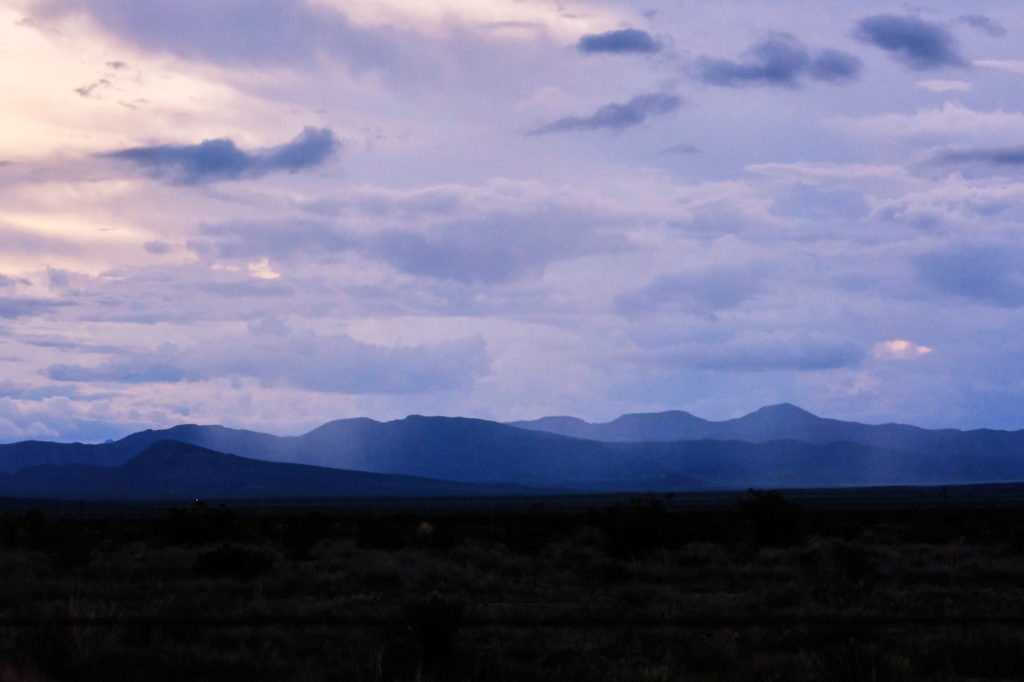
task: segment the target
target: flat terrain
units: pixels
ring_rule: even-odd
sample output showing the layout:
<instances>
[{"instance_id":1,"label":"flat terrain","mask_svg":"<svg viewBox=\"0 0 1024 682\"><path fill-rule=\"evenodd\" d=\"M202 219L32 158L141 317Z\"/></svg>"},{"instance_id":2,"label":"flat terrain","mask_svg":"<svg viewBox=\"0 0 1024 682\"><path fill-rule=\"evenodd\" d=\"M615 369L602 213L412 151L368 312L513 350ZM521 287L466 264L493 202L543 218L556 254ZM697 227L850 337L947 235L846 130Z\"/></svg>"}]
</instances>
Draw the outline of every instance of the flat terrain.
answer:
<instances>
[{"instance_id":1,"label":"flat terrain","mask_svg":"<svg viewBox=\"0 0 1024 682\"><path fill-rule=\"evenodd\" d=\"M968 488L686 495L514 498L501 500L266 503L235 507L212 502L176 506L4 502L0 528L0 680L909 680L1017 680L1024 643L1024 513L1019 486Z\"/></svg>"}]
</instances>

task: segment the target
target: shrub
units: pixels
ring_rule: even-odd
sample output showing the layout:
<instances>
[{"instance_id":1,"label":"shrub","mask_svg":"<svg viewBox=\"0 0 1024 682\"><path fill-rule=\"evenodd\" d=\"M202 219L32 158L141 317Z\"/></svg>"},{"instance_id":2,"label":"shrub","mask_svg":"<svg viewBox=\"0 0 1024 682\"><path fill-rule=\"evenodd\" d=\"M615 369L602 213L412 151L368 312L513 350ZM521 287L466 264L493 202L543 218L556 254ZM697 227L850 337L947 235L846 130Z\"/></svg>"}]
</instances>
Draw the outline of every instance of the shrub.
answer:
<instances>
[{"instance_id":1,"label":"shrub","mask_svg":"<svg viewBox=\"0 0 1024 682\"><path fill-rule=\"evenodd\" d=\"M799 504L789 501L779 493L773 491L767 492L751 489L748 496L739 502L740 510L752 527L752 540L757 546L785 547L803 543L803 509Z\"/></svg>"}]
</instances>

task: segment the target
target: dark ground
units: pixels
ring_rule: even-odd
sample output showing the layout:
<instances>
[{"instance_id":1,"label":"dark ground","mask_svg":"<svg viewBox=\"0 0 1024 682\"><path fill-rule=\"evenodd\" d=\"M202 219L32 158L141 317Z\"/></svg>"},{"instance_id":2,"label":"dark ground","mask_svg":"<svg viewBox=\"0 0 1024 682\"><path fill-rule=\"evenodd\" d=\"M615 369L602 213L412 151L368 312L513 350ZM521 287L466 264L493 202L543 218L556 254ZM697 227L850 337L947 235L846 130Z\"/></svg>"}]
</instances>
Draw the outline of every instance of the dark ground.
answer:
<instances>
[{"instance_id":1,"label":"dark ground","mask_svg":"<svg viewBox=\"0 0 1024 682\"><path fill-rule=\"evenodd\" d=\"M1024 505L1020 485L970 488L726 493L635 497L609 496L452 501L303 502L167 505L116 505L3 501L0 510L0 680L1020 680L1024 650Z\"/></svg>"}]
</instances>

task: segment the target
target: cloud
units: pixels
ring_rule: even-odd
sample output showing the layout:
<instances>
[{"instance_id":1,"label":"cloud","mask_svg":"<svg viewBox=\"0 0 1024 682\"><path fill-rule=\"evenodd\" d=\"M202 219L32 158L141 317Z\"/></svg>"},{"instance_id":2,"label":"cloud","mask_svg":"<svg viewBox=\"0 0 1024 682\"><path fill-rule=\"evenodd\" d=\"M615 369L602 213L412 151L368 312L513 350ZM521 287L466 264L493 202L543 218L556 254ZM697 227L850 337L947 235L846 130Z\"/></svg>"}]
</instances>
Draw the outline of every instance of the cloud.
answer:
<instances>
[{"instance_id":1,"label":"cloud","mask_svg":"<svg viewBox=\"0 0 1024 682\"><path fill-rule=\"evenodd\" d=\"M916 83L921 88L934 92L967 92L971 91L972 87L971 83L965 81L953 80L923 80Z\"/></svg>"},{"instance_id":2,"label":"cloud","mask_svg":"<svg viewBox=\"0 0 1024 682\"><path fill-rule=\"evenodd\" d=\"M156 352L126 352L124 356L92 366L73 364L54 364L47 368L46 375L54 381L132 384L196 382L219 378L251 378L268 387L287 386L325 393L358 394L398 394L426 392L464 387L488 369L484 341L477 337L416 346L381 346L360 342L347 335L322 335L306 333L288 336L272 335L224 337L200 346L185 348L165 347Z\"/></svg>"},{"instance_id":3,"label":"cloud","mask_svg":"<svg viewBox=\"0 0 1024 682\"><path fill-rule=\"evenodd\" d=\"M931 162L938 164L962 164L979 163L998 166L1019 166L1024 167L1024 146L982 149L952 150L941 151L932 157Z\"/></svg>"},{"instance_id":4,"label":"cloud","mask_svg":"<svg viewBox=\"0 0 1024 682\"><path fill-rule=\"evenodd\" d=\"M340 145L331 130L306 127L301 134L289 143L280 146L248 153L239 149L232 140L225 138L205 140L196 145L162 145L133 148L107 153L100 156L133 162L147 171L153 177L176 184L193 185L216 181L260 177L276 171L295 172L321 164L335 152Z\"/></svg>"},{"instance_id":5,"label":"cloud","mask_svg":"<svg viewBox=\"0 0 1024 682\"><path fill-rule=\"evenodd\" d=\"M19 297L0 297L0 319L10 319L39 316L60 307L70 305L66 302L43 299Z\"/></svg>"},{"instance_id":6,"label":"cloud","mask_svg":"<svg viewBox=\"0 0 1024 682\"><path fill-rule=\"evenodd\" d=\"M853 79L859 74L863 64L856 56L834 49L820 50L813 57L805 45L789 34L775 34L749 48L745 60L739 61L703 56L695 61L696 76L705 83L717 86L735 87L753 85L796 87L804 76L827 82L839 83Z\"/></svg>"},{"instance_id":7,"label":"cloud","mask_svg":"<svg viewBox=\"0 0 1024 682\"><path fill-rule=\"evenodd\" d=\"M712 314L717 311L736 307L759 294L762 287L762 274L756 269L723 266L710 268L703 272L691 272L659 276L643 287L620 295L616 298L614 306L617 313L627 316L640 314L677 312L681 311L699 314Z\"/></svg>"},{"instance_id":8,"label":"cloud","mask_svg":"<svg viewBox=\"0 0 1024 682\"><path fill-rule=\"evenodd\" d=\"M396 394L419 393L465 387L488 370L485 344L481 338L470 338L425 345L384 347L360 342L346 335L325 335L305 334L286 338L264 337L244 352L230 352L223 357L213 354L203 358L201 370L210 375L233 375L254 377L264 386L288 385L326 393L360 394L373 393ZM248 339L239 338L238 343L250 343Z\"/></svg>"},{"instance_id":9,"label":"cloud","mask_svg":"<svg viewBox=\"0 0 1024 682\"><path fill-rule=\"evenodd\" d=\"M673 364L680 363L700 369L733 372L800 371L820 371L860 366L864 358L864 350L857 344L848 340L823 337L815 334L801 335L786 334L737 339L714 344L706 344L662 350L658 353L661 361Z\"/></svg>"},{"instance_id":10,"label":"cloud","mask_svg":"<svg viewBox=\"0 0 1024 682\"><path fill-rule=\"evenodd\" d=\"M933 352L933 348L921 345L902 339L894 339L876 344L873 349L873 353L874 357L884 359L913 359L918 358Z\"/></svg>"},{"instance_id":11,"label":"cloud","mask_svg":"<svg viewBox=\"0 0 1024 682\"><path fill-rule=\"evenodd\" d=\"M1024 305L1024 276L1020 269L1020 256L1007 249L994 246L962 246L920 255L913 260L917 275L922 282L934 290L942 293L966 298L1003 307L1015 308Z\"/></svg>"},{"instance_id":12,"label":"cloud","mask_svg":"<svg viewBox=\"0 0 1024 682\"><path fill-rule=\"evenodd\" d=\"M994 21L990 18L984 15L978 14L972 14L968 15L963 15L958 18L960 22L976 28L993 37L1004 37L1007 33L1007 29L1002 25Z\"/></svg>"},{"instance_id":13,"label":"cloud","mask_svg":"<svg viewBox=\"0 0 1024 682\"><path fill-rule=\"evenodd\" d=\"M258 65L308 63L325 54L341 55L354 70L392 65L402 45L392 31L365 30L349 23L344 15L326 3L311 3L300 0L279 0L260 2L256 10L250 0L219 0L213 3L202 0L178 0L174 2L128 3L117 0L40 0L33 9L40 18L88 13L105 29L147 50L170 53L189 59L234 64Z\"/></svg>"},{"instance_id":14,"label":"cloud","mask_svg":"<svg viewBox=\"0 0 1024 682\"><path fill-rule=\"evenodd\" d=\"M59 363L49 366L46 371L46 377L56 381L85 382L107 382L133 384L170 382L175 384L186 378L186 370L177 364L164 362L157 360L115 359L90 367L80 365Z\"/></svg>"},{"instance_id":15,"label":"cloud","mask_svg":"<svg viewBox=\"0 0 1024 682\"><path fill-rule=\"evenodd\" d=\"M407 221L409 228L386 228L367 233L361 233L327 221L307 221L248 223L240 222L201 226L187 246L198 255L220 259L251 261L265 258L277 262L299 262L308 258L321 262L336 262L342 254L355 253L388 265L407 274L461 282L493 284L515 280L529 273L542 271L550 262L621 247L622 241L599 230L605 220L591 212L556 206L523 207L517 211L494 211L478 217L464 218L450 215L425 226L410 214ZM250 283L211 285L221 294L249 295L259 292L286 294L290 289L283 285Z\"/></svg>"},{"instance_id":16,"label":"cloud","mask_svg":"<svg viewBox=\"0 0 1024 682\"><path fill-rule=\"evenodd\" d=\"M293 220L289 221L236 221L213 224L203 224L198 227L194 238L186 242L187 248L200 255L212 256L221 259L253 259L272 257L276 260L284 260L300 256L327 256L339 254L357 248L359 243L356 237L340 227L326 221Z\"/></svg>"},{"instance_id":17,"label":"cloud","mask_svg":"<svg viewBox=\"0 0 1024 682\"><path fill-rule=\"evenodd\" d=\"M155 255L163 255L169 253L173 249L171 245L165 242L155 240L147 242L143 245L144 250Z\"/></svg>"},{"instance_id":18,"label":"cloud","mask_svg":"<svg viewBox=\"0 0 1024 682\"><path fill-rule=\"evenodd\" d=\"M583 54L604 53L653 53L660 50L660 45L645 31L631 28L596 34L588 34L581 37L577 44L577 49Z\"/></svg>"},{"instance_id":19,"label":"cloud","mask_svg":"<svg viewBox=\"0 0 1024 682\"><path fill-rule=\"evenodd\" d=\"M650 93L635 96L625 103L611 103L598 108L592 115L583 117L570 116L559 119L531 131L534 135L569 131L607 128L620 130L641 124L650 116L666 114L678 108L682 102L679 97L665 93Z\"/></svg>"},{"instance_id":20,"label":"cloud","mask_svg":"<svg viewBox=\"0 0 1024 682\"><path fill-rule=\"evenodd\" d=\"M855 78L860 72L862 68L862 60L851 54L830 48L819 51L810 64L809 74L812 79L828 82L843 82Z\"/></svg>"},{"instance_id":21,"label":"cloud","mask_svg":"<svg viewBox=\"0 0 1024 682\"><path fill-rule=\"evenodd\" d=\"M23 401L38 402L57 397L62 397L77 401L89 402L109 399L117 394L107 392L98 392L88 393L83 391L77 386L70 386L66 384L34 386L24 383L8 381L0 381L0 398Z\"/></svg>"},{"instance_id":22,"label":"cloud","mask_svg":"<svg viewBox=\"0 0 1024 682\"><path fill-rule=\"evenodd\" d=\"M1024 74L1024 60L975 60L972 65L988 68L996 69L1018 74Z\"/></svg>"},{"instance_id":23,"label":"cloud","mask_svg":"<svg viewBox=\"0 0 1024 682\"><path fill-rule=\"evenodd\" d=\"M531 272L540 272L553 261L605 250L620 245L620 241L594 232L591 228L599 222L589 216L556 209L535 212L525 211L520 215L500 213L476 220L455 221L425 234L403 230L387 231L371 239L366 247L369 254L405 273L463 282L493 284L515 280Z\"/></svg>"},{"instance_id":24,"label":"cloud","mask_svg":"<svg viewBox=\"0 0 1024 682\"><path fill-rule=\"evenodd\" d=\"M966 236L975 231L1013 233L1024 218L1024 182L1009 181L1003 177L967 177L959 173L948 173L946 177L915 188L904 189L891 197L872 201L873 216L921 227L933 228L939 224L956 234Z\"/></svg>"},{"instance_id":25,"label":"cloud","mask_svg":"<svg viewBox=\"0 0 1024 682\"><path fill-rule=\"evenodd\" d=\"M86 98L97 97L96 92L110 87L112 83L107 79L101 79L86 86L82 86L75 89L74 92L81 97Z\"/></svg>"},{"instance_id":26,"label":"cloud","mask_svg":"<svg viewBox=\"0 0 1024 682\"><path fill-rule=\"evenodd\" d=\"M960 55L954 38L943 26L914 17L885 14L871 16L863 19L858 23L855 35L858 39L887 51L896 59L912 69L919 70L937 69L950 66L961 67L967 66L968 62Z\"/></svg>"},{"instance_id":27,"label":"cloud","mask_svg":"<svg viewBox=\"0 0 1024 682\"><path fill-rule=\"evenodd\" d=\"M992 111L980 111L969 108L958 102L945 102L941 107L922 109L910 114L896 113L879 114L859 117L837 116L825 119L826 124L854 133L876 136L907 137L956 137L961 139L965 137L1003 139L1013 136L1024 135L1024 113L996 109Z\"/></svg>"},{"instance_id":28,"label":"cloud","mask_svg":"<svg viewBox=\"0 0 1024 682\"><path fill-rule=\"evenodd\" d=\"M239 298L252 297L257 298L280 297L289 297L294 295L294 290L286 285L264 279L249 279L240 281L220 282L209 282L198 284L197 288L201 291L229 298Z\"/></svg>"}]
</instances>

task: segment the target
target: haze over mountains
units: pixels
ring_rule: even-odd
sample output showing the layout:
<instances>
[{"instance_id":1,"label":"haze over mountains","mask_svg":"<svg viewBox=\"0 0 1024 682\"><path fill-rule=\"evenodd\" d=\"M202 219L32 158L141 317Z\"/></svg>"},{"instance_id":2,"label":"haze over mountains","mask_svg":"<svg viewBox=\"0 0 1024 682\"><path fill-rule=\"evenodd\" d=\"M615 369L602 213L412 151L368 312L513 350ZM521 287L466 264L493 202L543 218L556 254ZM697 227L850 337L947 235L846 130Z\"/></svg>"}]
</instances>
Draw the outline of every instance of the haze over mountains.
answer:
<instances>
[{"instance_id":1,"label":"haze over mountains","mask_svg":"<svg viewBox=\"0 0 1024 682\"><path fill-rule=\"evenodd\" d=\"M149 499L166 497L224 497L429 496L501 494L536 490L620 490L639 491L936 484L1024 481L1024 431L925 429L899 424L871 425L821 418L792 405L776 405L727 421L711 422L681 411L627 415L600 425L569 417L548 417L534 421L503 424L479 419L413 416L386 423L363 418L332 421L302 436L282 437L219 426L182 425L163 430L138 432L115 442L88 445L29 441L0 446L0 496Z\"/></svg>"},{"instance_id":2,"label":"haze over mountains","mask_svg":"<svg viewBox=\"0 0 1024 682\"><path fill-rule=\"evenodd\" d=\"M218 498L223 499L255 498L416 497L443 497L480 496L521 492L513 486L493 486L441 481L412 476L380 474L298 464L269 462L222 453L179 441L162 440L150 445L144 451L121 465L106 467L74 462L27 467L13 474L0 474L0 495L11 497L123 500Z\"/></svg>"}]
</instances>

